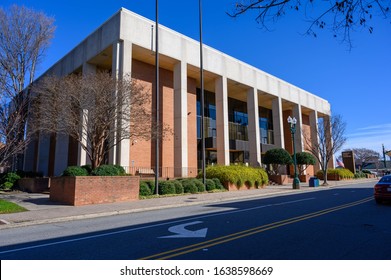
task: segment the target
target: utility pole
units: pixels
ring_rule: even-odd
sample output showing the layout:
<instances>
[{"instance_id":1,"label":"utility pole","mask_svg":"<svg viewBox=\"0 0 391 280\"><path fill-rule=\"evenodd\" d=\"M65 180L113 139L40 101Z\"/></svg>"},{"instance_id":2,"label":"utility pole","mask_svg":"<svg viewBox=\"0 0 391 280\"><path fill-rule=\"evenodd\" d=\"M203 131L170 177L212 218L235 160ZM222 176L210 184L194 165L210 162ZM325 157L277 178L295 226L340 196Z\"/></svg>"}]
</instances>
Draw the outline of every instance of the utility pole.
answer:
<instances>
[{"instance_id":1,"label":"utility pole","mask_svg":"<svg viewBox=\"0 0 391 280\"><path fill-rule=\"evenodd\" d=\"M387 151L385 149L384 144L382 145L383 157L384 167L385 173L387 172L386 157L387 154L388 156L388 153L391 153L391 150Z\"/></svg>"}]
</instances>

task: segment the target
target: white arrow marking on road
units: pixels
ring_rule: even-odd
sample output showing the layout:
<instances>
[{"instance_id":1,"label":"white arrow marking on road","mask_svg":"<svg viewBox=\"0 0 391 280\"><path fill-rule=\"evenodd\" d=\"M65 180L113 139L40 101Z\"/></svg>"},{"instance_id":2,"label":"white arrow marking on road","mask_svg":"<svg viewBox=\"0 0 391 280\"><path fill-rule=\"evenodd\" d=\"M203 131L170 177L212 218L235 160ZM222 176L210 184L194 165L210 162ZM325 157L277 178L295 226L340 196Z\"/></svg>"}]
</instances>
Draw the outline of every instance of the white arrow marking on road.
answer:
<instances>
[{"instance_id":1,"label":"white arrow marking on road","mask_svg":"<svg viewBox=\"0 0 391 280\"><path fill-rule=\"evenodd\" d=\"M175 235L166 236L158 237L161 238L205 238L208 230L208 228L204 228L199 230L193 231L186 229L186 226L188 226L203 223L202 221L194 221L196 222L192 222L184 224L173 226L168 229L171 233L175 233Z\"/></svg>"}]
</instances>

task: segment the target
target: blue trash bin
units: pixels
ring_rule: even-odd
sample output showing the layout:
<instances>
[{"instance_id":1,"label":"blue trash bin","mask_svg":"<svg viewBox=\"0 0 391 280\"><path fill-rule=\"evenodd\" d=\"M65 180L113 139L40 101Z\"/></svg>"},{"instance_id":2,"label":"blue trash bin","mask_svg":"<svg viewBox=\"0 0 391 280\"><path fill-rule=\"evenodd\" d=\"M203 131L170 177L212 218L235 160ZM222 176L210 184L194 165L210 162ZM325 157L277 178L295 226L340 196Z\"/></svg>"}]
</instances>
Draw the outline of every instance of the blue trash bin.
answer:
<instances>
[{"instance_id":1,"label":"blue trash bin","mask_svg":"<svg viewBox=\"0 0 391 280\"><path fill-rule=\"evenodd\" d=\"M319 185L319 179L316 177L310 177L309 182L309 187L318 187Z\"/></svg>"}]
</instances>

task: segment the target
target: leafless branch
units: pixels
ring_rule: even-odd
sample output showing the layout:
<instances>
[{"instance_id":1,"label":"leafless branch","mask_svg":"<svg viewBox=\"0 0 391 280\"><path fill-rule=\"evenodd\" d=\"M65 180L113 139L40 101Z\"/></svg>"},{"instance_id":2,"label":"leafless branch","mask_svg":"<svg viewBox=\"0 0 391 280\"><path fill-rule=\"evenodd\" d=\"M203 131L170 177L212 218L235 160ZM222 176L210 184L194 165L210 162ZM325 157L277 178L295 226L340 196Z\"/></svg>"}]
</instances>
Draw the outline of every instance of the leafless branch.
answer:
<instances>
[{"instance_id":1,"label":"leafless branch","mask_svg":"<svg viewBox=\"0 0 391 280\"><path fill-rule=\"evenodd\" d=\"M150 139L163 136L168 132L164 125L157 125L152 122L151 95L143 87L128 76L120 80L116 80L108 72L99 72L94 74L78 75L72 75L62 78L54 76L45 77L32 89L36 97L33 100L32 115L33 131L69 135L77 141L86 152L92 163L93 168L102 164L105 157L111 149L125 139ZM157 127L159 127L163 135L156 135Z\"/></svg>"}]
</instances>

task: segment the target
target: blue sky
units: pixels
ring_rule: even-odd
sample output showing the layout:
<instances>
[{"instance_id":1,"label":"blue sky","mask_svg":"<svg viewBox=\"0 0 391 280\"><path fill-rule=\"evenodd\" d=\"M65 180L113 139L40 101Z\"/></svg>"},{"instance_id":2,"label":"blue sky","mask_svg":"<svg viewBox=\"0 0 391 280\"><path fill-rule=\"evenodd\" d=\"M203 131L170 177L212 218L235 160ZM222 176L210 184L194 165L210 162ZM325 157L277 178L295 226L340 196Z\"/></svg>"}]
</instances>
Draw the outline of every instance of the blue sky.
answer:
<instances>
[{"instance_id":1,"label":"blue sky","mask_svg":"<svg viewBox=\"0 0 391 280\"><path fill-rule=\"evenodd\" d=\"M253 12L234 19L225 14L232 9L233 0L219 0L207 1L203 0L203 42L210 46L317 95L330 102L333 114L341 114L347 125L346 135L349 139L344 148L369 148L380 152L383 143L387 150L391 150L391 119L389 115L391 101L391 19L375 18L374 23L375 28L373 34L366 31L352 33L353 47L350 51L346 45L333 38L332 34L326 30L318 32L318 38L302 35L308 27L308 23L298 13L292 12L275 24L269 26L272 31L263 31L255 21ZM13 1L4 0L0 5L7 7L12 4L22 5L42 11L55 18L57 28L54 39L45 59L40 66L38 74L43 72L68 52L112 15L122 7L126 8L150 19L155 20L155 0L101 1L80 0L56 1L27 0ZM159 23L195 39L199 39L198 18L198 0L159 0Z\"/></svg>"}]
</instances>

